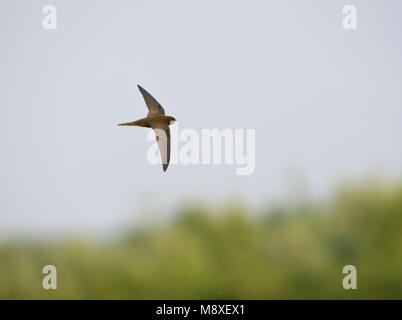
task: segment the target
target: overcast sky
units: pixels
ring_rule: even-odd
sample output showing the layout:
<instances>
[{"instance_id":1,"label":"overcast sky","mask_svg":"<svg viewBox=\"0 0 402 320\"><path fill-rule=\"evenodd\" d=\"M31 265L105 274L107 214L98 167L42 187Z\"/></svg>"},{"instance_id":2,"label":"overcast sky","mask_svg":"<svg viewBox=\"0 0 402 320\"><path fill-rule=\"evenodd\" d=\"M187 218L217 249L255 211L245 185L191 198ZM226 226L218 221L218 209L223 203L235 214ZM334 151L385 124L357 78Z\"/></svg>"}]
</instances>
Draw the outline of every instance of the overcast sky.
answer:
<instances>
[{"instance_id":1,"label":"overcast sky","mask_svg":"<svg viewBox=\"0 0 402 320\"><path fill-rule=\"evenodd\" d=\"M402 36L402 3L398 1L266 1L206 1L142 1L0 0L0 232L2 236L33 233L44 236L67 232L106 233L127 221L141 221L145 207L164 208L153 213L158 219L189 199L220 200L231 195L237 195L257 205L282 197L294 186L292 181L302 180L313 194L326 194L339 179L358 177L368 171L379 171L391 177L400 177L402 170ZM256 172L248 176L236 176L236 165L171 165L164 174L160 166L148 164L146 153L151 143L146 139L149 129L117 126L120 122L133 121L146 115L147 110L137 87L138 83L148 90L178 122L179 128L256 129ZM344 30L342 7L351 3L357 7L357 30ZM49 3L57 8L57 30L44 30L42 8Z\"/></svg>"}]
</instances>

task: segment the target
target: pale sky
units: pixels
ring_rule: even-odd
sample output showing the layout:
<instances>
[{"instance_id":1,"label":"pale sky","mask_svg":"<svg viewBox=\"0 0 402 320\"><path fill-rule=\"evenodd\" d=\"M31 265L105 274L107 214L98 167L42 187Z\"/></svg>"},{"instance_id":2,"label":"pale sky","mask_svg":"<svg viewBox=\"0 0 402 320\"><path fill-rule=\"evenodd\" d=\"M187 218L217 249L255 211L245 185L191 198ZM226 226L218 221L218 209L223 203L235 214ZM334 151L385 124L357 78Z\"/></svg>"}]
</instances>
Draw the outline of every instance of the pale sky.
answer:
<instances>
[{"instance_id":1,"label":"pale sky","mask_svg":"<svg viewBox=\"0 0 402 320\"><path fill-rule=\"evenodd\" d=\"M158 208L153 214L155 219L162 218L191 198L219 202L233 194L257 206L285 196L298 176L313 194L324 195L341 179L358 177L374 170L392 178L400 177L402 172L402 36L402 3L398 1L299 1L233 1L161 1L0 0L0 144L2 155L0 159L0 235L4 237L31 234L45 236L74 232L94 234L106 234L128 221L141 221L148 207ZM146 115L147 109L137 88L138 83L148 90L178 122L180 128L256 129L256 172L249 176L235 176L235 165L171 165L164 174L160 166L148 164L146 153L151 143L146 139L149 128L119 128L116 123L133 121ZM42 29L43 7L49 3L57 8L57 30ZM357 30L344 30L342 7L352 3L357 9Z\"/></svg>"}]
</instances>

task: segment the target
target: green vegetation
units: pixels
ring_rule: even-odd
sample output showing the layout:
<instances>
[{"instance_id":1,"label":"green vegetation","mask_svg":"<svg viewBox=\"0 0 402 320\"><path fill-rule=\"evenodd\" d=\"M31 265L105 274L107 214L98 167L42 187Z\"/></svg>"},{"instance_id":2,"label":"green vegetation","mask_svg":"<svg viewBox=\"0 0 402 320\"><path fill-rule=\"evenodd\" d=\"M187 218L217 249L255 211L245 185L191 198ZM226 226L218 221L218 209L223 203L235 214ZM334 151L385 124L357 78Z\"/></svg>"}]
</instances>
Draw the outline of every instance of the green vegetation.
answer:
<instances>
[{"instance_id":1,"label":"green vegetation","mask_svg":"<svg viewBox=\"0 0 402 320\"><path fill-rule=\"evenodd\" d=\"M168 225L150 227L143 230L134 230L117 240L106 243L79 241L67 241L54 245L43 243L3 243L0 247L0 299L57 299L61 298L74 299L181 299L314 299L375 299L402 299L402 185L389 187L358 186L345 188L338 194L333 202L324 206L302 205L282 206L257 215L237 206L216 210L194 207L183 210ZM46 263L56 265L58 273L58 289L45 291L41 285L43 276L40 272ZM342 267L348 264L357 266L357 290L344 290L342 286Z\"/></svg>"}]
</instances>

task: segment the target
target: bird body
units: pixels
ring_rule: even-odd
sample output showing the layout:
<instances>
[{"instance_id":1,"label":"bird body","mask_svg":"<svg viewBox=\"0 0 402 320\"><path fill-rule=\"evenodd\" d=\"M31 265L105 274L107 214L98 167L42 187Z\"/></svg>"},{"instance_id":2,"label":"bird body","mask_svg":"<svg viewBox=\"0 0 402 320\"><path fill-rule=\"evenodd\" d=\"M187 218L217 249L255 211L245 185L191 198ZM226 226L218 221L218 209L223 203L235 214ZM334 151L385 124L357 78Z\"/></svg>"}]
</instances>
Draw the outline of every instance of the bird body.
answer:
<instances>
[{"instance_id":1,"label":"bird body","mask_svg":"<svg viewBox=\"0 0 402 320\"><path fill-rule=\"evenodd\" d=\"M138 84L138 87L145 101L149 111L147 117L131 122L119 124L119 126L132 126L147 127L151 128L155 131L156 137L161 154L163 171L166 171L170 161L170 132L169 125L173 124L177 120L170 116L166 116L163 108L156 99L140 86Z\"/></svg>"}]
</instances>

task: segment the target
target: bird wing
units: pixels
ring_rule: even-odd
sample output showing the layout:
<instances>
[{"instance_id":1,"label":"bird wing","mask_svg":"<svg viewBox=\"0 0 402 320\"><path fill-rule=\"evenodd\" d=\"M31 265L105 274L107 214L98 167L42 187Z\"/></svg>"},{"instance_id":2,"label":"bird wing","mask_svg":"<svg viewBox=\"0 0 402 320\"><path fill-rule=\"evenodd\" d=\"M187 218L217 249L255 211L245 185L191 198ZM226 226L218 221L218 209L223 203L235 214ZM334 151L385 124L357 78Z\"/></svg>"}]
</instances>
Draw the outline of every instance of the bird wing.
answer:
<instances>
[{"instance_id":1,"label":"bird wing","mask_svg":"<svg viewBox=\"0 0 402 320\"><path fill-rule=\"evenodd\" d=\"M149 111L147 116L161 114L165 115L165 112L163 108L157 100L149 93L143 88L139 85L137 85L145 101Z\"/></svg>"},{"instance_id":2,"label":"bird wing","mask_svg":"<svg viewBox=\"0 0 402 320\"><path fill-rule=\"evenodd\" d=\"M170 160L170 130L168 125L166 124L161 123L157 122L159 123L152 123L151 127L155 131L156 139L157 140L160 151L162 161L163 171L166 171L168 167Z\"/></svg>"}]
</instances>

